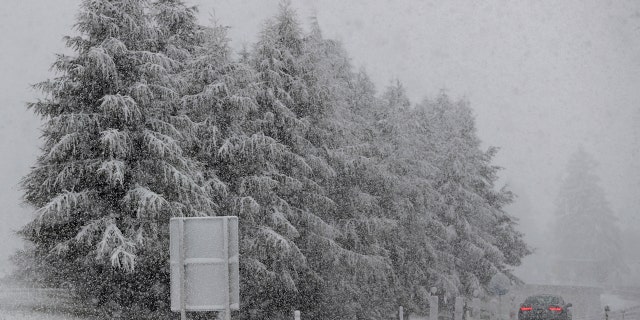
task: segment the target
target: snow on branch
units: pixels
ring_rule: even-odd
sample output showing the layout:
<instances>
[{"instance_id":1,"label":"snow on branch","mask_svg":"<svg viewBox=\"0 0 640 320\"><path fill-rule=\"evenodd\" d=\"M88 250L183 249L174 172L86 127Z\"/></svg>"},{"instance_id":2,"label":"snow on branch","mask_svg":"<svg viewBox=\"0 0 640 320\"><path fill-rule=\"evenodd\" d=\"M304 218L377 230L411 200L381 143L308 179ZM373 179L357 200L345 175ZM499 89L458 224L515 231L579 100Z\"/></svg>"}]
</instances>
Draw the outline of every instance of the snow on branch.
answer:
<instances>
[{"instance_id":1,"label":"snow on branch","mask_svg":"<svg viewBox=\"0 0 640 320\"><path fill-rule=\"evenodd\" d=\"M254 216L256 216L260 210L261 206L253 197L249 196L245 196L243 197L238 197L233 200L233 212L238 214L237 215L242 218L246 218L249 221L254 221Z\"/></svg>"},{"instance_id":2,"label":"snow on branch","mask_svg":"<svg viewBox=\"0 0 640 320\"><path fill-rule=\"evenodd\" d=\"M249 137L245 136L237 136L231 137L224 142L218 151L218 155L229 160L234 160L236 156L243 154L251 155L261 153L266 155L269 159L274 160L281 159L283 154L289 152L286 146L278 142L274 139L261 133L256 133Z\"/></svg>"},{"instance_id":3,"label":"snow on branch","mask_svg":"<svg viewBox=\"0 0 640 320\"><path fill-rule=\"evenodd\" d=\"M452 297L457 296L459 292L458 288L462 286L459 278L457 274L451 274L444 272L437 272L436 275L436 281L434 285L439 288L442 288L446 297Z\"/></svg>"},{"instance_id":4,"label":"snow on branch","mask_svg":"<svg viewBox=\"0 0 640 320\"><path fill-rule=\"evenodd\" d=\"M88 128L100 128L99 114L95 113L66 113L51 118L45 125L45 130L50 132L57 131L55 132L68 133L79 132L87 129Z\"/></svg>"},{"instance_id":5,"label":"snow on branch","mask_svg":"<svg viewBox=\"0 0 640 320\"><path fill-rule=\"evenodd\" d=\"M133 272L135 267L135 261L136 255L128 251L130 245L120 245L112 251L110 259L112 266L117 267L115 268L123 269L128 272Z\"/></svg>"},{"instance_id":6,"label":"snow on branch","mask_svg":"<svg viewBox=\"0 0 640 320\"><path fill-rule=\"evenodd\" d=\"M63 39L67 47L74 49L75 51L79 51L83 48L89 44L89 41L81 36L64 36Z\"/></svg>"},{"instance_id":7,"label":"snow on branch","mask_svg":"<svg viewBox=\"0 0 640 320\"><path fill-rule=\"evenodd\" d=\"M28 103L29 108L33 108L39 115L56 115L61 112L73 109L78 109L76 102L72 100L70 104L62 104L63 101L68 101L73 97L68 94L71 92L75 92L81 87L81 83L69 76L63 76L52 79L50 79L34 84L32 87L46 94L44 100L39 100L35 103Z\"/></svg>"},{"instance_id":8,"label":"snow on branch","mask_svg":"<svg viewBox=\"0 0 640 320\"><path fill-rule=\"evenodd\" d=\"M313 169L316 172L322 177L327 178L335 178L337 174L334 169L330 166L324 158L310 154L305 156L307 162Z\"/></svg>"},{"instance_id":9,"label":"snow on branch","mask_svg":"<svg viewBox=\"0 0 640 320\"><path fill-rule=\"evenodd\" d=\"M334 265L342 264L349 267L368 278L376 279L380 280L387 279L388 274L394 272L389 259L382 256L362 254L354 251L345 249L334 240L318 234L311 234L311 239L316 244L332 252L335 257L334 260Z\"/></svg>"},{"instance_id":10,"label":"snow on branch","mask_svg":"<svg viewBox=\"0 0 640 320\"><path fill-rule=\"evenodd\" d=\"M135 243L126 238L117 226L114 221L108 221L101 240L97 245L96 253L98 258L106 256L110 256L110 261L113 266L119 269L122 269L128 272L134 271L136 254L135 256Z\"/></svg>"},{"instance_id":11,"label":"snow on branch","mask_svg":"<svg viewBox=\"0 0 640 320\"><path fill-rule=\"evenodd\" d=\"M222 94L228 94L228 90L227 85L223 82L218 82L207 85L204 90L204 91L207 96L219 95Z\"/></svg>"},{"instance_id":12,"label":"snow on branch","mask_svg":"<svg viewBox=\"0 0 640 320\"><path fill-rule=\"evenodd\" d=\"M84 204L89 203L92 196L92 192L87 190L80 192L65 191L51 199L47 204L39 209L35 212L37 216L36 221L36 226L38 227L46 224L51 221L56 221L65 219L70 215L72 211L80 207Z\"/></svg>"},{"instance_id":13,"label":"snow on branch","mask_svg":"<svg viewBox=\"0 0 640 320\"><path fill-rule=\"evenodd\" d=\"M100 142L102 146L103 151L109 155L113 157L118 156L124 156L128 153L129 149L129 136L126 131L122 131L115 129L109 129L101 132Z\"/></svg>"},{"instance_id":14,"label":"snow on branch","mask_svg":"<svg viewBox=\"0 0 640 320\"><path fill-rule=\"evenodd\" d=\"M293 277L289 271L285 270L280 274L279 280L285 285L285 286L288 290L294 292L298 292L298 290Z\"/></svg>"},{"instance_id":15,"label":"snow on branch","mask_svg":"<svg viewBox=\"0 0 640 320\"><path fill-rule=\"evenodd\" d=\"M175 139L167 135L157 132L149 130L145 130L143 134L145 143L147 149L151 154L161 158L165 158L168 156L174 157L182 154L182 151Z\"/></svg>"},{"instance_id":16,"label":"snow on branch","mask_svg":"<svg viewBox=\"0 0 640 320\"><path fill-rule=\"evenodd\" d=\"M61 137L59 141L53 145L49 152L47 156L49 160L55 160L64 158L70 154L76 154L76 149L79 144L81 136L79 132L72 132Z\"/></svg>"},{"instance_id":17,"label":"snow on branch","mask_svg":"<svg viewBox=\"0 0 640 320\"><path fill-rule=\"evenodd\" d=\"M307 210L299 210L299 219L309 226L312 231L323 236L328 239L335 239L342 236L342 232L332 225L328 223L316 215L311 213Z\"/></svg>"},{"instance_id":18,"label":"snow on branch","mask_svg":"<svg viewBox=\"0 0 640 320\"><path fill-rule=\"evenodd\" d=\"M258 274L269 279L276 279L278 274L268 269L268 267L257 259L247 256L248 257L243 256L242 261L245 268L252 274Z\"/></svg>"},{"instance_id":19,"label":"snow on branch","mask_svg":"<svg viewBox=\"0 0 640 320\"><path fill-rule=\"evenodd\" d=\"M183 107L188 108L193 108L203 110L205 110L215 105L220 99L217 95L206 88L203 92L191 95L185 95L181 100Z\"/></svg>"},{"instance_id":20,"label":"snow on branch","mask_svg":"<svg viewBox=\"0 0 640 320\"><path fill-rule=\"evenodd\" d=\"M27 103L27 108L32 109L35 114L45 119L50 116L54 116L60 114L60 111L63 109L60 103L54 100L50 99L39 99L36 101ZM38 88L43 84L41 83L34 85L34 88Z\"/></svg>"},{"instance_id":21,"label":"snow on branch","mask_svg":"<svg viewBox=\"0 0 640 320\"><path fill-rule=\"evenodd\" d=\"M77 58L62 54L58 54L57 53L55 62L52 64L51 69L55 69L59 72L71 72L78 66L77 62Z\"/></svg>"},{"instance_id":22,"label":"snow on branch","mask_svg":"<svg viewBox=\"0 0 640 320\"><path fill-rule=\"evenodd\" d=\"M275 172L269 174L278 182L277 188L282 192L286 192L289 193L301 191L303 188L303 184L300 180L285 174L282 174Z\"/></svg>"},{"instance_id":23,"label":"snow on branch","mask_svg":"<svg viewBox=\"0 0 640 320\"><path fill-rule=\"evenodd\" d=\"M123 203L128 206L135 209L138 218L147 215L155 218L157 215L164 207L169 205L169 203L162 195L158 194L147 188L136 184L134 188L128 191L122 200Z\"/></svg>"},{"instance_id":24,"label":"snow on branch","mask_svg":"<svg viewBox=\"0 0 640 320\"><path fill-rule=\"evenodd\" d=\"M270 211L269 217L271 221L270 221L272 225L278 228L282 228L285 232L286 236L293 238L299 237L299 233L297 229L289 220L285 214L276 207L272 207Z\"/></svg>"},{"instance_id":25,"label":"snow on branch","mask_svg":"<svg viewBox=\"0 0 640 320\"><path fill-rule=\"evenodd\" d=\"M209 192L215 192L215 195L220 195L224 197L228 196L228 187L226 183L216 177L212 178L211 178L206 181L205 185Z\"/></svg>"},{"instance_id":26,"label":"snow on branch","mask_svg":"<svg viewBox=\"0 0 640 320\"><path fill-rule=\"evenodd\" d=\"M317 182L309 178L303 176L298 179L303 183L304 191L305 189L308 193L309 192L320 194L325 194L326 192L325 188L322 186Z\"/></svg>"},{"instance_id":27,"label":"snow on branch","mask_svg":"<svg viewBox=\"0 0 640 320\"><path fill-rule=\"evenodd\" d=\"M205 154L214 154L219 148L219 140L221 133L220 128L212 123L215 122L208 119L197 125L198 129L195 142L200 145L202 149Z\"/></svg>"},{"instance_id":28,"label":"snow on branch","mask_svg":"<svg viewBox=\"0 0 640 320\"><path fill-rule=\"evenodd\" d=\"M384 233L389 234L399 227L399 224L397 220L387 218L370 217L366 218L351 219L347 220L342 223L342 227L345 231L344 232L354 233L357 229L361 229L370 234L375 234Z\"/></svg>"},{"instance_id":29,"label":"snow on branch","mask_svg":"<svg viewBox=\"0 0 640 320\"><path fill-rule=\"evenodd\" d=\"M291 257L295 261L306 263L306 259L296 244L271 228L266 226L258 226L257 229L259 238L255 239L254 246L260 245L265 252L280 252L286 256ZM266 245L266 248L262 247ZM252 251L258 248L254 248Z\"/></svg>"},{"instance_id":30,"label":"snow on branch","mask_svg":"<svg viewBox=\"0 0 640 320\"><path fill-rule=\"evenodd\" d=\"M90 245L95 236L105 225L107 218L103 217L103 218L92 220L87 223L81 227L79 231L73 239L78 243Z\"/></svg>"},{"instance_id":31,"label":"snow on branch","mask_svg":"<svg viewBox=\"0 0 640 320\"><path fill-rule=\"evenodd\" d=\"M178 130L175 125L165 121L158 119L152 119L147 122L152 130L168 136L178 137L182 137L183 133Z\"/></svg>"},{"instance_id":32,"label":"snow on branch","mask_svg":"<svg viewBox=\"0 0 640 320\"><path fill-rule=\"evenodd\" d=\"M115 64L111 56L107 53L105 49L100 47L94 47L88 50L86 57L87 61L89 67L96 72L94 75L106 79L113 79L117 81L117 69Z\"/></svg>"},{"instance_id":33,"label":"snow on branch","mask_svg":"<svg viewBox=\"0 0 640 320\"><path fill-rule=\"evenodd\" d=\"M142 65L138 66L139 71L147 76L147 77L152 78L157 77L164 78L168 79L168 72L162 65L151 63L143 63Z\"/></svg>"},{"instance_id":34,"label":"snow on branch","mask_svg":"<svg viewBox=\"0 0 640 320\"><path fill-rule=\"evenodd\" d=\"M366 192L364 192L359 188L355 187L350 190L349 198L354 205L358 208L362 208L362 210L372 211L379 208L379 197L378 197Z\"/></svg>"},{"instance_id":35,"label":"snow on branch","mask_svg":"<svg viewBox=\"0 0 640 320\"><path fill-rule=\"evenodd\" d=\"M82 160L67 161L60 163L54 163L44 166L34 168L25 180L30 182L27 188L25 196L28 198L41 192L48 194L54 193L58 190L71 189L77 185L76 181L80 178L95 172L101 163L99 159L86 159ZM33 181L34 177L43 176L47 177L42 182L41 180Z\"/></svg>"},{"instance_id":36,"label":"snow on branch","mask_svg":"<svg viewBox=\"0 0 640 320\"><path fill-rule=\"evenodd\" d=\"M112 55L121 55L127 52L128 49L124 43L118 39L113 37L111 37L106 39L102 42L101 47L105 49L106 52Z\"/></svg>"},{"instance_id":37,"label":"snow on branch","mask_svg":"<svg viewBox=\"0 0 640 320\"><path fill-rule=\"evenodd\" d=\"M173 89L169 87L162 85L154 84L150 84L149 87L152 91L154 95L154 97L159 99L166 100L174 99L178 97L178 93Z\"/></svg>"},{"instance_id":38,"label":"snow on branch","mask_svg":"<svg viewBox=\"0 0 640 320\"><path fill-rule=\"evenodd\" d=\"M305 123L298 118L294 111L293 111L288 107L280 100L274 97L273 96L271 105L272 105L274 111L277 116L278 120L282 123L293 128L301 127L305 127Z\"/></svg>"},{"instance_id":39,"label":"snow on branch","mask_svg":"<svg viewBox=\"0 0 640 320\"><path fill-rule=\"evenodd\" d=\"M258 106L254 98L246 96L237 95L233 94L235 95L231 95L227 98L232 105L237 108L244 113L246 113L257 110Z\"/></svg>"},{"instance_id":40,"label":"snow on branch","mask_svg":"<svg viewBox=\"0 0 640 320\"><path fill-rule=\"evenodd\" d=\"M176 190L176 194L179 200L180 201L197 207L201 210L208 211L213 210L216 206L207 191L205 187L200 186L192 177L181 171L164 160L159 163L162 174L157 177L162 178L162 182L168 184L173 185Z\"/></svg>"},{"instance_id":41,"label":"snow on branch","mask_svg":"<svg viewBox=\"0 0 640 320\"><path fill-rule=\"evenodd\" d=\"M165 51L167 56L173 59L182 60L186 60L190 58L191 54L187 49L180 47L170 43L166 44L166 46Z\"/></svg>"},{"instance_id":42,"label":"snow on branch","mask_svg":"<svg viewBox=\"0 0 640 320\"><path fill-rule=\"evenodd\" d=\"M161 53L152 52L148 51L136 51L135 55L138 60L144 64L150 64L160 66L164 70L169 72L174 70L180 67L180 63L177 61L172 59Z\"/></svg>"},{"instance_id":43,"label":"snow on branch","mask_svg":"<svg viewBox=\"0 0 640 320\"><path fill-rule=\"evenodd\" d=\"M99 169L96 171L100 174L106 176L107 180L110 184L114 186L118 184L121 186L123 185L125 172L125 165L123 161L117 160L108 160L110 161L103 162Z\"/></svg>"},{"instance_id":44,"label":"snow on branch","mask_svg":"<svg viewBox=\"0 0 640 320\"><path fill-rule=\"evenodd\" d=\"M290 166L293 170L294 174L301 174L307 176L313 175L313 171L312 167L308 164L304 158L298 154L292 152L288 152L283 154L284 160L281 164L286 166Z\"/></svg>"},{"instance_id":45,"label":"snow on branch","mask_svg":"<svg viewBox=\"0 0 640 320\"><path fill-rule=\"evenodd\" d=\"M143 81L144 82L137 82L130 86L128 90L130 95L138 102L143 105L148 105L154 99L154 95L151 89L147 83Z\"/></svg>"},{"instance_id":46,"label":"snow on branch","mask_svg":"<svg viewBox=\"0 0 640 320\"><path fill-rule=\"evenodd\" d=\"M104 113L106 117L113 118L123 119L125 122L134 121L141 118L142 114L135 101L129 96L125 96L118 94L114 95L105 95L102 99L98 100L101 101L100 108Z\"/></svg>"},{"instance_id":47,"label":"snow on branch","mask_svg":"<svg viewBox=\"0 0 640 320\"><path fill-rule=\"evenodd\" d=\"M337 204L330 198L324 195L308 192L304 192L302 199L303 200L303 204L310 208L315 208L324 211L332 211L337 208Z\"/></svg>"},{"instance_id":48,"label":"snow on branch","mask_svg":"<svg viewBox=\"0 0 640 320\"><path fill-rule=\"evenodd\" d=\"M462 240L458 246L466 253L462 256L467 263L476 263L480 262L485 255L485 251L481 248L471 242L466 240Z\"/></svg>"},{"instance_id":49,"label":"snow on branch","mask_svg":"<svg viewBox=\"0 0 640 320\"><path fill-rule=\"evenodd\" d=\"M242 195L247 194L263 194L267 193L277 187L278 183L279 182L268 176L250 176L241 178L240 184L239 188L238 193Z\"/></svg>"}]
</instances>

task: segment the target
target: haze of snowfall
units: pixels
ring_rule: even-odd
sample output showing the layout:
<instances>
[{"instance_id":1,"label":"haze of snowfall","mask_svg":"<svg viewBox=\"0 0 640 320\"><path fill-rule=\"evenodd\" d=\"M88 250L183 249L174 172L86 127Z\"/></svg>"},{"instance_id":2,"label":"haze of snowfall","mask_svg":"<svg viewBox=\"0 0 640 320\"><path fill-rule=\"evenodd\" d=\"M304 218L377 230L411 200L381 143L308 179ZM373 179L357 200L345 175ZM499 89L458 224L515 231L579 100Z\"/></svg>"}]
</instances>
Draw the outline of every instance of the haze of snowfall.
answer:
<instances>
[{"instance_id":1,"label":"haze of snowfall","mask_svg":"<svg viewBox=\"0 0 640 320\"><path fill-rule=\"evenodd\" d=\"M105 318L146 319L175 318L169 307L168 223L171 217L237 216L239 220L241 309L233 314L234 319L289 319L293 310L301 310L308 319L388 319L401 304L407 312L421 312L427 305L428 289L435 286L443 296L470 296L475 289L484 292L491 277L498 272L508 274L531 251L515 228L515 219L502 209L514 199L509 189L496 187L498 168L491 163L497 148L481 149L469 102L453 100L444 93L411 106L399 81L378 94L365 72L354 70L341 43L323 37L316 20L304 31L289 3L282 3L276 16L264 23L256 43L238 54L231 53L225 27L198 25L195 9L178 0L83 0L75 23L76 35L64 38L72 55L58 55L52 66L55 76L34 86L43 94L28 107L42 118L42 152L22 183L25 201L35 209L35 218L19 232L31 245L14 256L19 271L16 277L50 287L68 288L76 302Z\"/></svg>"}]
</instances>

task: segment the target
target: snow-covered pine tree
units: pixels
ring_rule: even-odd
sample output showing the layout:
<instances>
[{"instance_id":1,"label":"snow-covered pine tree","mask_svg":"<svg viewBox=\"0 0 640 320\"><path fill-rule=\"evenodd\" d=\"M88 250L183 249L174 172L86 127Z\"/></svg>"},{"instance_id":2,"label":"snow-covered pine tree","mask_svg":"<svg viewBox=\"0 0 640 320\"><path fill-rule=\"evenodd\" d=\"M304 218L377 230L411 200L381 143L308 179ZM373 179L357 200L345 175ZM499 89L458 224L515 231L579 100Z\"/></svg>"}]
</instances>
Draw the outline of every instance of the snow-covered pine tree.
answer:
<instances>
[{"instance_id":1,"label":"snow-covered pine tree","mask_svg":"<svg viewBox=\"0 0 640 320\"><path fill-rule=\"evenodd\" d=\"M310 250L316 254L307 255L309 261L324 280L324 288L322 313L315 315L320 318L342 318L361 317L374 319L387 317L394 308L393 272L387 252L380 244L384 237L389 237L394 224L385 218L373 196L362 191L362 180L355 163L359 162L368 147L362 136L369 124L364 118L352 111L351 100L355 95L356 76L353 72L345 51L339 42L323 38L318 22L314 19L311 26L311 31L304 39L301 61L303 68L302 76L307 86L309 99L305 102L310 126L306 136L312 146L307 153L324 160L334 173L330 175L313 174L335 204L336 210L319 212L322 218L336 227L339 232L329 244L340 251L329 248ZM362 93L371 95L361 100L375 101L373 90ZM320 256L316 252L329 252ZM335 264L336 256L340 262ZM312 248L318 245L310 243ZM341 302L349 300L347 304Z\"/></svg>"},{"instance_id":2,"label":"snow-covered pine tree","mask_svg":"<svg viewBox=\"0 0 640 320\"><path fill-rule=\"evenodd\" d=\"M330 228L322 220L310 212L310 206L303 206L304 202L331 203L327 198L318 193L319 187L309 177L313 169L301 153L307 122L297 117L295 100L304 95L304 83L296 75L296 59L300 55L301 35L299 27L283 6L280 15L266 24L254 49L243 59L255 70L255 74L246 74L258 83L255 94L246 95L249 109L244 112L235 108L234 113L246 118L237 127L232 120L227 127L234 128L226 136L221 134L214 161L210 163L219 173L227 185L230 198L229 210L243 221L241 248L243 258L241 264L243 310L240 317L249 319L258 315L268 318L279 318L290 314L292 308L302 308L303 301L313 301L317 279L310 270L305 256L296 241L305 231L305 224L317 224ZM222 78L215 81L224 91L232 84ZM216 114L216 121L222 122L222 114Z\"/></svg>"},{"instance_id":3,"label":"snow-covered pine tree","mask_svg":"<svg viewBox=\"0 0 640 320\"><path fill-rule=\"evenodd\" d=\"M403 305L410 312L420 312L427 304L428 288L436 283L438 275L442 273L437 268L436 259L438 252L434 240L427 235L432 219L429 204L433 202L434 192L430 179L433 175L434 168L430 161L430 149L422 141L424 135L416 123L409 100L401 83L396 80L382 95L381 104L374 111L374 156L381 180L378 185L386 185L385 189L372 191L378 198L388 218L395 222L395 237L387 239L386 247L390 254L397 279L396 290L396 303Z\"/></svg>"},{"instance_id":4,"label":"snow-covered pine tree","mask_svg":"<svg viewBox=\"0 0 640 320\"><path fill-rule=\"evenodd\" d=\"M290 206L285 190L299 184L297 180L279 172L296 162L303 163L302 158L291 151L289 147L264 133L266 122L269 118L259 107L256 97L258 90L258 75L246 61L232 61L225 26L214 25L207 33L207 40L199 50L198 57L191 62L186 73L191 87L190 94L184 97L183 102L193 119L198 122L198 134L200 138L189 150L205 164L204 172L207 177L215 178L218 182L215 186L220 194L220 210L226 214L240 216L240 279L242 307L240 318L247 319L258 317L277 318L287 313L295 299L294 294L298 289L300 273L304 273L306 260L292 239L300 233L290 220L297 212Z\"/></svg>"},{"instance_id":5,"label":"snow-covered pine tree","mask_svg":"<svg viewBox=\"0 0 640 320\"><path fill-rule=\"evenodd\" d=\"M595 171L597 164L592 156L581 147L570 157L567 167L556 201L556 218L553 237L556 250L556 269L563 277L559 281L571 284L583 284L588 281L592 281L591 285L601 285L607 283L626 271L627 268L621 248L620 230L616 223L617 219L606 198L605 192L600 185L598 176Z\"/></svg>"},{"instance_id":6,"label":"snow-covered pine tree","mask_svg":"<svg viewBox=\"0 0 640 320\"><path fill-rule=\"evenodd\" d=\"M491 148L487 151L482 151L475 129L475 121L468 103L464 101L452 102L445 93L441 93L434 102L425 101L417 110L416 116L423 124L428 136L432 164L437 168L432 185L439 192L434 209L433 235L441 234L433 239L441 245L439 261L445 271L439 279L438 286L443 288L446 294L461 294L470 295L474 289L482 289L496 272L509 272L509 266L518 266L521 258L530 253L522 238L522 234L515 230L515 219L502 210L504 206L511 202L513 194L504 188L496 191L495 186L498 168L490 163L497 149Z\"/></svg>"},{"instance_id":7,"label":"snow-covered pine tree","mask_svg":"<svg viewBox=\"0 0 640 320\"><path fill-rule=\"evenodd\" d=\"M266 24L249 58L251 65L256 69L259 82L257 98L258 109L251 121L260 124L252 135L227 140L221 149L222 159L234 164L231 169L236 175L231 191L239 195L237 209L242 219L251 221L247 233L246 251L247 282L260 289L247 292L249 300L257 303L247 308L259 308L272 317L288 314L292 308L298 307L306 313L321 317L333 311L334 305L315 303L328 293L336 293L325 287L347 280L355 273L373 269L371 264L380 263L380 259L345 249L337 240L342 234L336 226L337 205L328 195L327 182L336 177L335 170L326 161L327 146L334 144L325 134L330 128L325 118L335 110L334 100L327 87L336 75L329 73L334 71L319 67L327 60L315 50L321 48L312 42L311 36L305 37L289 4L283 3L277 16ZM332 265L349 266L329 275ZM273 298L265 302L260 299L266 295ZM228 147L232 147L233 153L226 152ZM242 147L256 144L255 148Z\"/></svg>"},{"instance_id":8,"label":"snow-covered pine tree","mask_svg":"<svg viewBox=\"0 0 640 320\"><path fill-rule=\"evenodd\" d=\"M184 84L178 74L189 54L188 43L191 35L181 35L184 21L193 19L193 13L176 1L161 1L162 7L156 7L144 0L87 0L82 2L76 27L81 35L67 38L67 45L76 53L71 56L59 55L53 67L59 76L34 86L46 94L43 99L30 104L30 108L44 119L42 153L23 183L25 201L36 208L35 217L21 232L25 239L33 243L32 253L41 268L41 280L48 285L68 285L77 297L97 307L104 307L114 314L126 313L137 318L158 316L168 311L168 221L171 216L208 215L215 212L210 189L204 180L198 164L184 155L180 142L192 128L192 123L182 110L180 99Z\"/></svg>"}]
</instances>

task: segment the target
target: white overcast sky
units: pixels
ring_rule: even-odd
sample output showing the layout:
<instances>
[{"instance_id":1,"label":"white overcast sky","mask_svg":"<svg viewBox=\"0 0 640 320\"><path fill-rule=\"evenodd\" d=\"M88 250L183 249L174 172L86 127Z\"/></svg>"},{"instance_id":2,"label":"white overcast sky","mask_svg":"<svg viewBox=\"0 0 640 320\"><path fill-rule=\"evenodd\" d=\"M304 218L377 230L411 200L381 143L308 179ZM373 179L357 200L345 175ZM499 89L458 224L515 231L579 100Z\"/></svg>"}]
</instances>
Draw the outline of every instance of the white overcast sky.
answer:
<instances>
[{"instance_id":1,"label":"white overcast sky","mask_svg":"<svg viewBox=\"0 0 640 320\"><path fill-rule=\"evenodd\" d=\"M342 41L349 53L356 68L365 67L381 91L395 77L403 82L411 99L416 102L427 96L432 97L443 87L453 96L468 99L475 111L480 136L485 144L502 147L495 163L505 167L500 176L521 196L515 215L520 217L523 230L534 244L544 239L543 232L552 220L553 202L568 157L580 144L600 162L599 173L611 204L625 226L640 226L638 218L640 167L637 163L640 129L635 128L640 121L640 2L631 0L534 0L524 1L496 0L479 1L457 0L292 0L301 20L306 25L311 16L317 16L325 36ZM19 244L11 232L29 220L32 209L20 206L19 179L27 173L39 152L39 122L24 105L38 96L28 85L47 79L54 54L65 51L61 38L76 31L71 30L80 0L3 0L0 12L0 141L0 202L3 218L0 228L0 270L7 265L6 258ZM277 0L193 0L186 3L199 5L203 24L213 14L219 23L229 26L234 49L253 42L261 23L277 11Z\"/></svg>"}]
</instances>

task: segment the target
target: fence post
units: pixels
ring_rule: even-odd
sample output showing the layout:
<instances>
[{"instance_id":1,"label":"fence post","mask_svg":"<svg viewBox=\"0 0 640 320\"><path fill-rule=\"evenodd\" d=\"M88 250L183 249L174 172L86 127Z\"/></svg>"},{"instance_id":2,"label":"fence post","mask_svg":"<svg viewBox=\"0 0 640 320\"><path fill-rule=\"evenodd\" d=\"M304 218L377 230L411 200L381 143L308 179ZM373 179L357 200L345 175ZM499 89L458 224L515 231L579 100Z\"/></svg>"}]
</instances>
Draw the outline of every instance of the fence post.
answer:
<instances>
[{"instance_id":1,"label":"fence post","mask_svg":"<svg viewBox=\"0 0 640 320\"><path fill-rule=\"evenodd\" d=\"M481 302L479 298L478 299L479 292L476 288L473 293L472 306L472 319L474 320L478 320L480 319L481 307Z\"/></svg>"},{"instance_id":2,"label":"fence post","mask_svg":"<svg viewBox=\"0 0 640 320\"><path fill-rule=\"evenodd\" d=\"M400 306L399 309L399 320L403 320L404 319L403 310L403 306Z\"/></svg>"},{"instance_id":3,"label":"fence post","mask_svg":"<svg viewBox=\"0 0 640 320\"><path fill-rule=\"evenodd\" d=\"M299 310L295 310L294 313L294 320L300 320L301 318L301 314Z\"/></svg>"},{"instance_id":4,"label":"fence post","mask_svg":"<svg viewBox=\"0 0 640 320\"><path fill-rule=\"evenodd\" d=\"M461 320L463 319L464 305L464 298L462 297L457 297L455 298L454 307L454 320Z\"/></svg>"},{"instance_id":5,"label":"fence post","mask_svg":"<svg viewBox=\"0 0 640 320\"><path fill-rule=\"evenodd\" d=\"M431 290L431 294L428 298L429 304L429 320L438 320L439 308L439 298L434 294L438 291L436 287L432 287Z\"/></svg>"}]
</instances>

